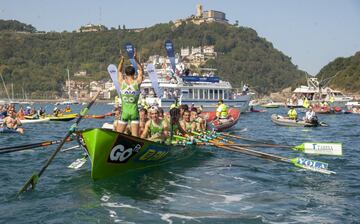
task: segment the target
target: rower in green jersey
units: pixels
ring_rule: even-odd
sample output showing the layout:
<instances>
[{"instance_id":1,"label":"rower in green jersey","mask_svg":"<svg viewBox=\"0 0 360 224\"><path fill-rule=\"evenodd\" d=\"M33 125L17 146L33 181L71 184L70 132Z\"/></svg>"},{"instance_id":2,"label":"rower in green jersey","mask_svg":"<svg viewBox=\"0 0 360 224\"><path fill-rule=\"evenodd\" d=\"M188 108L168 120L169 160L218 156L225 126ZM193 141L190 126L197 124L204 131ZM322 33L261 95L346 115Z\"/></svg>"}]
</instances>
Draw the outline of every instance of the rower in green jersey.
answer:
<instances>
[{"instance_id":1,"label":"rower in green jersey","mask_svg":"<svg viewBox=\"0 0 360 224\"><path fill-rule=\"evenodd\" d=\"M134 57L138 70L138 74L135 78L135 68L131 66L127 66L125 69L125 78L122 72L123 68L124 58L122 55L120 61L118 68L118 82L120 87L121 93L120 97L122 104L122 112L118 124L116 128L117 131L123 133L126 129L128 122L131 126L131 132L133 136L138 136L139 131L139 121L138 102L140 94L140 86L143 80L143 72L144 74L143 68L139 61L137 57L136 49L135 48Z\"/></svg>"},{"instance_id":2,"label":"rower in green jersey","mask_svg":"<svg viewBox=\"0 0 360 224\"><path fill-rule=\"evenodd\" d=\"M149 140L157 142L164 142L168 135L168 131L167 122L159 118L159 111L157 107L156 106L152 106L149 110L150 120L146 122L144 130L141 136L141 138L146 138Z\"/></svg>"}]
</instances>

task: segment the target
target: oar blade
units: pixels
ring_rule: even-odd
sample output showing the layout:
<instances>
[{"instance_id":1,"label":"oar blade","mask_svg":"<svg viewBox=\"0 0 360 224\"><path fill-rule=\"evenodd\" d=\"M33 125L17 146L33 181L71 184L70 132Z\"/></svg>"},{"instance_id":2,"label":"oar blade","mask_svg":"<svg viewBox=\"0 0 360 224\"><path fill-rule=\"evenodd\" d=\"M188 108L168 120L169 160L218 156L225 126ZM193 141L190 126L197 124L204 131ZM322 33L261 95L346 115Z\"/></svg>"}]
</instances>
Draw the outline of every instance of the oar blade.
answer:
<instances>
[{"instance_id":1,"label":"oar blade","mask_svg":"<svg viewBox=\"0 0 360 224\"><path fill-rule=\"evenodd\" d=\"M29 179L19 191L17 194L18 195L22 194L23 193L29 189L31 185L31 189L34 190L36 186L37 182L38 184L39 177L38 173L33 173L31 177Z\"/></svg>"},{"instance_id":2,"label":"oar blade","mask_svg":"<svg viewBox=\"0 0 360 224\"><path fill-rule=\"evenodd\" d=\"M305 169L325 174L336 174L336 172L328 170L328 164L323 162L307 159L299 157L300 158L297 158L291 159L291 162L296 166Z\"/></svg>"},{"instance_id":3,"label":"oar blade","mask_svg":"<svg viewBox=\"0 0 360 224\"><path fill-rule=\"evenodd\" d=\"M86 157L81 157L83 158L79 158L77 159L72 163L67 167L73 169L75 169L76 170L80 168L85 164L87 160Z\"/></svg>"},{"instance_id":4,"label":"oar blade","mask_svg":"<svg viewBox=\"0 0 360 224\"><path fill-rule=\"evenodd\" d=\"M304 143L301 145L294 148L304 152L305 153L310 154L325 155L342 156L342 144L340 143Z\"/></svg>"}]
</instances>

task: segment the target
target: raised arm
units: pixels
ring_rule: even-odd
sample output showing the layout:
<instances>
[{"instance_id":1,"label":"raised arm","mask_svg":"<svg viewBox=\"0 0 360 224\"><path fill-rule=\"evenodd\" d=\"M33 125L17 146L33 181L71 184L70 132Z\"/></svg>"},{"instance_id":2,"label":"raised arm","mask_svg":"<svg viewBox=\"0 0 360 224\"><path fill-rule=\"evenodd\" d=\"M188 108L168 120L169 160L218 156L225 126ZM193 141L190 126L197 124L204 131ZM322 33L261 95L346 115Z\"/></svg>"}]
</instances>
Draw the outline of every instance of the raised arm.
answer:
<instances>
[{"instance_id":1,"label":"raised arm","mask_svg":"<svg viewBox=\"0 0 360 224\"><path fill-rule=\"evenodd\" d=\"M134 58L137 64L138 71L138 75L136 80L139 85L141 84L144 79L144 71L142 66L140 62L139 61L139 60L137 56L137 52L135 48L134 54Z\"/></svg>"},{"instance_id":2,"label":"raised arm","mask_svg":"<svg viewBox=\"0 0 360 224\"><path fill-rule=\"evenodd\" d=\"M123 79L123 72L122 74L123 68L124 58L121 54L120 59L120 61L118 67L118 80L119 86L121 86Z\"/></svg>"}]
</instances>

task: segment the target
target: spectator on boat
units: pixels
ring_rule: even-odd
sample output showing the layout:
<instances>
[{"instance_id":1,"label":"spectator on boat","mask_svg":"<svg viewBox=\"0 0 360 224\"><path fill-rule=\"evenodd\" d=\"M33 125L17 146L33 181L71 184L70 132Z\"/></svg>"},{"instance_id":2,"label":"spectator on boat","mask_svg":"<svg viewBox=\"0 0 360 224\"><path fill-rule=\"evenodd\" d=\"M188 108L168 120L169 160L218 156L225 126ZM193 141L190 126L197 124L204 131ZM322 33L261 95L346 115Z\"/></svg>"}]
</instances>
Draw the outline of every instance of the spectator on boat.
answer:
<instances>
[{"instance_id":1,"label":"spectator on boat","mask_svg":"<svg viewBox=\"0 0 360 224\"><path fill-rule=\"evenodd\" d=\"M292 106L291 106L288 112L288 118L292 120L297 120L297 113L294 107Z\"/></svg>"},{"instance_id":2,"label":"spectator on boat","mask_svg":"<svg viewBox=\"0 0 360 224\"><path fill-rule=\"evenodd\" d=\"M0 118L5 118L7 115L7 111L5 107L5 106L0 105Z\"/></svg>"},{"instance_id":3,"label":"spectator on boat","mask_svg":"<svg viewBox=\"0 0 360 224\"><path fill-rule=\"evenodd\" d=\"M216 112L216 119L226 119L228 115L228 106L224 103L222 99L221 98L218 102L218 106Z\"/></svg>"},{"instance_id":4,"label":"spectator on boat","mask_svg":"<svg viewBox=\"0 0 360 224\"><path fill-rule=\"evenodd\" d=\"M125 69L125 75L123 78L123 70L124 58L122 55L118 67L118 82L120 87L121 93L122 111L119 123L117 126L117 131L123 133L124 133L129 122L131 127L131 132L133 136L138 136L139 130L139 119L138 102L140 94L140 86L142 83L144 78L143 74L144 74L143 68L141 64L138 59L136 50L135 48L134 54L134 58L136 62L138 70L138 74L135 79L135 72L136 74L135 68L131 66L127 66Z\"/></svg>"},{"instance_id":5,"label":"spectator on boat","mask_svg":"<svg viewBox=\"0 0 360 224\"><path fill-rule=\"evenodd\" d=\"M190 69L186 68L188 69L185 69L183 75L188 76L192 75L191 74L191 73Z\"/></svg>"},{"instance_id":6,"label":"spectator on boat","mask_svg":"<svg viewBox=\"0 0 360 224\"><path fill-rule=\"evenodd\" d=\"M242 91L242 95L247 95L247 94L249 91L249 85L248 84L244 84Z\"/></svg>"},{"instance_id":7,"label":"spectator on boat","mask_svg":"<svg viewBox=\"0 0 360 224\"><path fill-rule=\"evenodd\" d=\"M18 126L21 126L21 122L16 116L16 112L12 109L10 110L9 110L7 115L3 120L3 126L6 128L17 131L18 132L21 134L25 133L24 132L24 130Z\"/></svg>"},{"instance_id":8,"label":"spectator on boat","mask_svg":"<svg viewBox=\"0 0 360 224\"><path fill-rule=\"evenodd\" d=\"M23 107L22 106L19 108L19 112L18 110L16 117L17 115L17 118L21 120L25 119L24 116L25 116Z\"/></svg>"},{"instance_id":9,"label":"spectator on boat","mask_svg":"<svg viewBox=\"0 0 360 224\"><path fill-rule=\"evenodd\" d=\"M156 106L152 106L149 110L150 118L151 119L146 122L144 129L143 134L142 132L141 138L146 138L149 140L157 142L164 142L168 135L168 130L167 123L163 120L159 118L159 111L157 107Z\"/></svg>"},{"instance_id":10,"label":"spectator on boat","mask_svg":"<svg viewBox=\"0 0 360 224\"><path fill-rule=\"evenodd\" d=\"M180 122L180 124L183 130L184 130L188 133L192 133L191 132L196 130L196 124L190 120L190 111L188 110L184 110L183 114L182 119Z\"/></svg>"},{"instance_id":11,"label":"spectator on boat","mask_svg":"<svg viewBox=\"0 0 360 224\"><path fill-rule=\"evenodd\" d=\"M303 107L305 108L309 108L310 106L310 104L307 98L305 96L303 102Z\"/></svg>"},{"instance_id":12,"label":"spectator on boat","mask_svg":"<svg viewBox=\"0 0 360 224\"><path fill-rule=\"evenodd\" d=\"M306 113L305 118L305 122L309 123L313 123L314 118L315 120L316 115L311 106L309 106L308 111Z\"/></svg>"}]
</instances>

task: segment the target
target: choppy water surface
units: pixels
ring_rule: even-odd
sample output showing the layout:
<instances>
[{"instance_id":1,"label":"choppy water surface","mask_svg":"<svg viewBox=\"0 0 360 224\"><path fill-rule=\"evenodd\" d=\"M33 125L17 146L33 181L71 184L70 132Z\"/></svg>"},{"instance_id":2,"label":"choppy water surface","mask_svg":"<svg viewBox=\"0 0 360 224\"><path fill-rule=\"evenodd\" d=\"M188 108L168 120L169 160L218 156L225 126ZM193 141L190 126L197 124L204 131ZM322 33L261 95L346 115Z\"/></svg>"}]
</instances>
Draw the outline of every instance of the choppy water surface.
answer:
<instances>
[{"instance_id":1,"label":"choppy water surface","mask_svg":"<svg viewBox=\"0 0 360 224\"><path fill-rule=\"evenodd\" d=\"M53 151L55 146L33 150L0 155L0 223L185 223L335 223L355 223L360 221L360 157L359 153L360 139L360 115L322 115L319 119L326 122L331 126L324 128L296 128L275 126L270 119L271 113L286 113L285 109L270 109L265 113L248 113L242 115L237 126L231 130L232 134L239 135L250 138L267 140L280 144L296 145L305 142L343 142L344 157L301 155L308 158L328 162L330 169L336 171L336 175L325 175L299 169L287 164L282 164L208 146L189 160L174 164L118 176L110 179L95 182L91 180L89 163L77 171L66 168L70 163L81 156L81 150L73 150L59 153L56 158L44 173L34 192L28 192L19 198L14 195L34 171L38 171ZM33 143L62 138L73 121L67 122L25 125L26 135L0 135L1 147ZM257 150L289 157L298 157L299 153L286 149L262 148ZM106 121L110 122L112 118L107 118L102 120L88 119L82 121L80 128L97 127ZM103 104L97 104L91 109L90 114L103 114L110 111L113 107ZM67 143L64 148L70 147L76 143ZM81 106L75 106L75 111L79 110Z\"/></svg>"}]
</instances>

